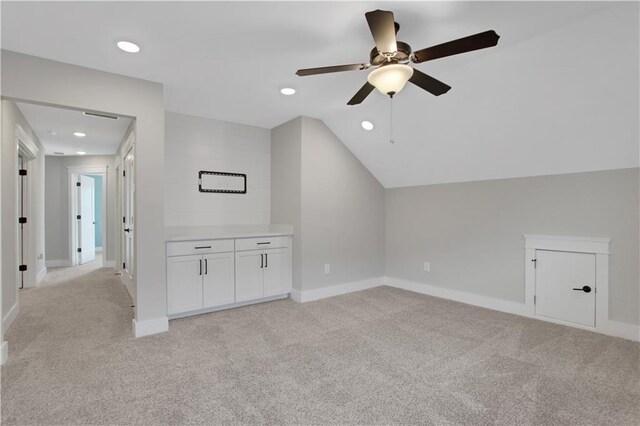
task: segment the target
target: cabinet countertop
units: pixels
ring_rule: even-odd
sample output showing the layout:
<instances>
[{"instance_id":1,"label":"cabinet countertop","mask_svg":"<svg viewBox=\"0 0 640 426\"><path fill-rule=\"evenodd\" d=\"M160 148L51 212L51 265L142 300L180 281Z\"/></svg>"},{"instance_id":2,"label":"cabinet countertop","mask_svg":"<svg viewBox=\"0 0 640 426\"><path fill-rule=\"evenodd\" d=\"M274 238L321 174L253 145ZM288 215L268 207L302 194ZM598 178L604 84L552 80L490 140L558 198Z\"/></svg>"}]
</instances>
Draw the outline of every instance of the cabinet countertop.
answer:
<instances>
[{"instance_id":1,"label":"cabinet countertop","mask_svg":"<svg viewBox=\"0 0 640 426\"><path fill-rule=\"evenodd\" d=\"M225 239L278 236L293 235L293 225L271 224L264 225L241 225L219 226L179 226L165 227L164 237L166 242L179 241L217 239Z\"/></svg>"}]
</instances>

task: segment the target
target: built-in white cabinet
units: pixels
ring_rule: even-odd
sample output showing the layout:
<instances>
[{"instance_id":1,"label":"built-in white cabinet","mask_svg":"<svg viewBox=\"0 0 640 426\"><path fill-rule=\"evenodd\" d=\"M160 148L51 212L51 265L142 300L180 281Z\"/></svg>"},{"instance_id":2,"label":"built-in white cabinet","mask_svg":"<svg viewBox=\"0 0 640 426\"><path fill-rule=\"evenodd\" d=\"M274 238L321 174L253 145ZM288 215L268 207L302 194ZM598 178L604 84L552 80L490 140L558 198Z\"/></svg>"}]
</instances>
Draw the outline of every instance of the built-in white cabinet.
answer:
<instances>
[{"instance_id":1,"label":"built-in white cabinet","mask_svg":"<svg viewBox=\"0 0 640 426\"><path fill-rule=\"evenodd\" d=\"M168 315L176 317L190 315L190 313L200 313L222 307L232 307L277 297L286 297L292 290L291 236L278 236L276 237L244 238L220 240L167 242L167 297Z\"/></svg>"},{"instance_id":2,"label":"built-in white cabinet","mask_svg":"<svg viewBox=\"0 0 640 426\"><path fill-rule=\"evenodd\" d=\"M229 304L235 302L234 265L234 247L233 240L224 240L220 242L209 242L205 241L169 243L167 249L167 309L169 315L204 309ZM228 250L230 251L216 253L221 250ZM204 253L194 255L186 253Z\"/></svg>"}]
</instances>

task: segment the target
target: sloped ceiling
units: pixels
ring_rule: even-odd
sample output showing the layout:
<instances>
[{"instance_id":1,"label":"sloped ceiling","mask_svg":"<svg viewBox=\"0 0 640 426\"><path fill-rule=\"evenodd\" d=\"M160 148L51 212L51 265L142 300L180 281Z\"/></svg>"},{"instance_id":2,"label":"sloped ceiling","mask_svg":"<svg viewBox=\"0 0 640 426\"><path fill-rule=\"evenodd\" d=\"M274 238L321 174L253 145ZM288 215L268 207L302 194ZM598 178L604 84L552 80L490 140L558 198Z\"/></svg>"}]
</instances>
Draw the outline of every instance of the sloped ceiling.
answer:
<instances>
[{"instance_id":1,"label":"sloped ceiling","mask_svg":"<svg viewBox=\"0 0 640 426\"><path fill-rule=\"evenodd\" d=\"M391 187L611 169L638 166L639 56L638 2L339 2L335 3L295 2L216 2L212 3L150 2L2 2L2 48L164 83L167 110L270 128L301 114L322 119L386 187ZM401 26L398 39L408 42L415 50L492 28L502 36L497 47L417 65L422 70L454 87L450 92L437 98L410 85L394 98L393 145L389 144L389 100L375 91L361 106L347 107L346 102L366 80L366 71L300 78L293 74L299 68L366 61L373 44L363 13L377 8L392 10ZM114 45L119 38L139 42L143 51L135 55L122 53ZM280 87L293 86L299 93L289 98L279 94ZM359 124L366 118L376 124L373 132L365 132Z\"/></svg>"}]
</instances>

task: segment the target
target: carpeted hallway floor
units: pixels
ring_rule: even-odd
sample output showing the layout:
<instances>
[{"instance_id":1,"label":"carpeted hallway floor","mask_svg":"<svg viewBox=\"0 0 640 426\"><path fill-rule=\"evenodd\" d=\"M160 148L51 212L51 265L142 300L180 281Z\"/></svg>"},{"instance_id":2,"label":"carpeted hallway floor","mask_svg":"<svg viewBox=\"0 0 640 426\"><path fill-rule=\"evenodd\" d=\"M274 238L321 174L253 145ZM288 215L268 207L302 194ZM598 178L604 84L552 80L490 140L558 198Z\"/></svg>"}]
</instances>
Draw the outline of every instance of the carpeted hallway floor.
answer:
<instances>
[{"instance_id":1,"label":"carpeted hallway floor","mask_svg":"<svg viewBox=\"0 0 640 426\"><path fill-rule=\"evenodd\" d=\"M169 333L137 339L131 337L132 308L129 296L112 269L102 268L54 286L21 292L20 314L7 333L11 358L2 369L2 424L176 424L197 423L324 424L328 423L481 424L610 424L633 425L640 423L640 344L385 287L304 304L284 300L171 322Z\"/></svg>"}]
</instances>

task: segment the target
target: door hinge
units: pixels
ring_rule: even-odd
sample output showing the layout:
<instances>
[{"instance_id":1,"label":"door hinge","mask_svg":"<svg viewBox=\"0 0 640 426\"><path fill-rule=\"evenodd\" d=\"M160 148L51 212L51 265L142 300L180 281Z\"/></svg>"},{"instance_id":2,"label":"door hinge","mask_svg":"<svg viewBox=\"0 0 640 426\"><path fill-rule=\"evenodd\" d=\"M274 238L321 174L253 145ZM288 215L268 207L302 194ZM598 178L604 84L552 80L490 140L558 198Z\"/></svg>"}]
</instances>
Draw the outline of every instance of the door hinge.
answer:
<instances>
[{"instance_id":1,"label":"door hinge","mask_svg":"<svg viewBox=\"0 0 640 426\"><path fill-rule=\"evenodd\" d=\"M537 259L533 259L530 261L532 261L534 265L534 269L537 268Z\"/></svg>"},{"instance_id":2,"label":"door hinge","mask_svg":"<svg viewBox=\"0 0 640 426\"><path fill-rule=\"evenodd\" d=\"M20 169L19 172L19 176L26 176L27 174L27 170L25 169Z\"/></svg>"},{"instance_id":3,"label":"door hinge","mask_svg":"<svg viewBox=\"0 0 640 426\"><path fill-rule=\"evenodd\" d=\"M125 264L123 261L122 268L125 269Z\"/></svg>"},{"instance_id":4,"label":"door hinge","mask_svg":"<svg viewBox=\"0 0 640 426\"><path fill-rule=\"evenodd\" d=\"M27 217L19 217L18 220L19 224L26 224L27 222Z\"/></svg>"},{"instance_id":5,"label":"door hinge","mask_svg":"<svg viewBox=\"0 0 640 426\"><path fill-rule=\"evenodd\" d=\"M536 304L536 295L534 295L534 304Z\"/></svg>"},{"instance_id":6,"label":"door hinge","mask_svg":"<svg viewBox=\"0 0 640 426\"><path fill-rule=\"evenodd\" d=\"M23 265L19 265L19 270L20 272L27 271L27 265L25 264Z\"/></svg>"},{"instance_id":7,"label":"door hinge","mask_svg":"<svg viewBox=\"0 0 640 426\"><path fill-rule=\"evenodd\" d=\"M77 215L76 219L77 217L77 220L81 220L81 215Z\"/></svg>"},{"instance_id":8,"label":"door hinge","mask_svg":"<svg viewBox=\"0 0 640 426\"><path fill-rule=\"evenodd\" d=\"M81 253L82 251L81 247L80 249L79 247L77 250L78 253Z\"/></svg>"},{"instance_id":9,"label":"door hinge","mask_svg":"<svg viewBox=\"0 0 640 426\"><path fill-rule=\"evenodd\" d=\"M123 217L123 224L126 223L126 220L124 216Z\"/></svg>"},{"instance_id":10,"label":"door hinge","mask_svg":"<svg viewBox=\"0 0 640 426\"><path fill-rule=\"evenodd\" d=\"M126 172L127 171L123 170L123 177L126 177Z\"/></svg>"},{"instance_id":11,"label":"door hinge","mask_svg":"<svg viewBox=\"0 0 640 426\"><path fill-rule=\"evenodd\" d=\"M76 186L79 187L81 186L81 183L80 182L76 182Z\"/></svg>"}]
</instances>

